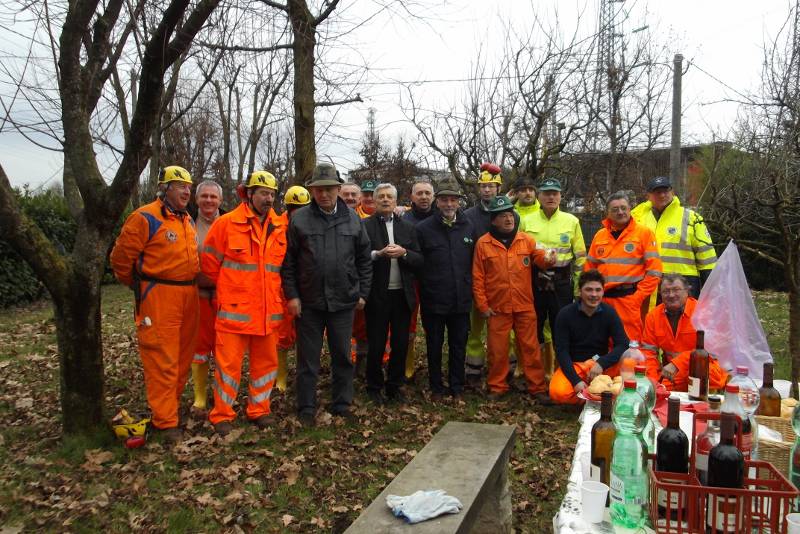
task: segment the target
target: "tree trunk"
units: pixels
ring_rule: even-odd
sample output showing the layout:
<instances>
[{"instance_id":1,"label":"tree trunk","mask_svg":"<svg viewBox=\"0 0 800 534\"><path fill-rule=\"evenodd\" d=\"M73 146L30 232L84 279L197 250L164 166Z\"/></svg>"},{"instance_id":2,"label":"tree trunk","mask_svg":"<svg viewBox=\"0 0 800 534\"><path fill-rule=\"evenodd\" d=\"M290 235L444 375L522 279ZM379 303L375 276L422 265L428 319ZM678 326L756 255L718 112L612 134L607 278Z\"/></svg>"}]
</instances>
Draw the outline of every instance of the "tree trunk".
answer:
<instances>
[{"instance_id":1,"label":"tree trunk","mask_svg":"<svg viewBox=\"0 0 800 534\"><path fill-rule=\"evenodd\" d=\"M800 381L800 293L796 289L790 288L789 295L789 352L791 360L791 378L792 384L790 393L793 398L798 399L798 381Z\"/></svg>"},{"instance_id":2,"label":"tree trunk","mask_svg":"<svg viewBox=\"0 0 800 534\"><path fill-rule=\"evenodd\" d=\"M315 145L314 54L316 41L314 19L303 0L288 0L287 7L293 30L293 61L294 77L293 92L294 114L295 148L294 158L295 170L294 182L301 185L311 178L317 159Z\"/></svg>"},{"instance_id":3,"label":"tree trunk","mask_svg":"<svg viewBox=\"0 0 800 534\"><path fill-rule=\"evenodd\" d=\"M64 295L54 296L56 331L61 367L61 399L64 434L84 433L89 429L101 427L105 424L103 412L104 398L104 380L101 320L101 281L105 265L105 253L108 247L109 237L90 227L84 226L78 233L77 240L70 261L71 265Z\"/></svg>"}]
</instances>

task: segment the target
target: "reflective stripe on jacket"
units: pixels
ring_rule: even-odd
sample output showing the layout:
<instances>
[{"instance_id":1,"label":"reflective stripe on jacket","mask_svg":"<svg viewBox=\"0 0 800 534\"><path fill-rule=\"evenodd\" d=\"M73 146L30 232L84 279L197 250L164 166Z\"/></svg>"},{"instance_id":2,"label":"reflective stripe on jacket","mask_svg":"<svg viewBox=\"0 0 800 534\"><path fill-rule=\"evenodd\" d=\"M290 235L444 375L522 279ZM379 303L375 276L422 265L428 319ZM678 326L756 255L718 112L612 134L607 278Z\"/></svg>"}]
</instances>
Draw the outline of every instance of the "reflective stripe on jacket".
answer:
<instances>
[{"instance_id":1,"label":"reflective stripe on jacket","mask_svg":"<svg viewBox=\"0 0 800 534\"><path fill-rule=\"evenodd\" d=\"M607 291L622 284L638 284L636 292L643 298L657 289L662 273L662 268L653 232L642 225L638 225L633 218L616 240L611 233L611 222L605 218L602 228L596 233L590 247L584 269L598 269L606 279L604 290Z\"/></svg>"},{"instance_id":2,"label":"reflective stripe on jacket","mask_svg":"<svg viewBox=\"0 0 800 534\"><path fill-rule=\"evenodd\" d=\"M116 278L122 283L128 286L133 285L133 276L134 262L139 272L149 277L167 280L182 281L193 280L199 271L199 262L197 250L197 239L193 221L187 214L179 215L170 210L158 199L153 202L143 206L131 213L126 220L111 252L110 261Z\"/></svg>"},{"instance_id":3,"label":"reflective stripe on jacket","mask_svg":"<svg viewBox=\"0 0 800 534\"><path fill-rule=\"evenodd\" d=\"M638 223L651 229L655 233L664 272L698 277L700 270L710 270L715 267L717 256L708 230L701 216L692 210L681 206L679 199L676 195L657 220L653 212L652 203L648 201L641 203L631 211L631 215Z\"/></svg>"},{"instance_id":4,"label":"reflective stripe on jacket","mask_svg":"<svg viewBox=\"0 0 800 534\"><path fill-rule=\"evenodd\" d=\"M586 248L579 221L576 217L557 209L548 220L544 210L538 209L520 221L520 230L534 237L537 243L545 248L551 248L556 250L556 268L569 266L572 262L581 270L586 260Z\"/></svg>"},{"instance_id":5,"label":"reflective stripe on jacket","mask_svg":"<svg viewBox=\"0 0 800 534\"><path fill-rule=\"evenodd\" d=\"M201 260L203 273L215 283L218 304L216 324L217 331L262 336L277 330L283 318L284 300L281 287L280 270L286 251L286 221L271 210L264 225L243 201L236 209L216 220L209 231L203 246Z\"/></svg>"},{"instance_id":6,"label":"reflective stripe on jacket","mask_svg":"<svg viewBox=\"0 0 800 534\"><path fill-rule=\"evenodd\" d=\"M488 232L478 239L475 249L472 271L475 306L482 314L490 308L496 313L508 313L534 311L534 304L532 286L532 265L534 261L541 269L546 269L548 265L544 262L545 250L537 248L535 239L523 232L518 231L508 249Z\"/></svg>"}]
</instances>

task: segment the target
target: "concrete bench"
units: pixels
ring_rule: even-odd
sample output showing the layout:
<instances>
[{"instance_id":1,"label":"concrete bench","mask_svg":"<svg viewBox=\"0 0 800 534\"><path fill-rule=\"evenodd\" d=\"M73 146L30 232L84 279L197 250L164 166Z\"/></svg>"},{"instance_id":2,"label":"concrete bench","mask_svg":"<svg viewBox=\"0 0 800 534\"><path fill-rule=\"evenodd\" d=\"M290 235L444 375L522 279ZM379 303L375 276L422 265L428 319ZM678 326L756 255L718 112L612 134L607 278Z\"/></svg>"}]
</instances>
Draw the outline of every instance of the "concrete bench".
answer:
<instances>
[{"instance_id":1,"label":"concrete bench","mask_svg":"<svg viewBox=\"0 0 800 534\"><path fill-rule=\"evenodd\" d=\"M500 534L512 532L511 499L507 476L509 457L514 445L515 427L502 425L448 422L395 478L347 530L345 534L386 534L393 533L438 534L463 533L484 534ZM406 524L403 519L394 517L386 503L386 495L408 495L418 490L430 490L441 489L460 500L464 508L457 514L449 514L412 525Z\"/></svg>"}]
</instances>

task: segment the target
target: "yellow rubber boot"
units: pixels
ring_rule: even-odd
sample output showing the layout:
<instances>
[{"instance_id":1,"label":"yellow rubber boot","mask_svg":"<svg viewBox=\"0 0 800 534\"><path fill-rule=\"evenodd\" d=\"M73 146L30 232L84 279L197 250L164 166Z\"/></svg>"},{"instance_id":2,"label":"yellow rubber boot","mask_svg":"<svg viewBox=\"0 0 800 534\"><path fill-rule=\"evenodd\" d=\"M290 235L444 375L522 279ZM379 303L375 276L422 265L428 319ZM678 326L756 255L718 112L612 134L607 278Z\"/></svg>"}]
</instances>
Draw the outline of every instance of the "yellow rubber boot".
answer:
<instances>
[{"instance_id":1,"label":"yellow rubber boot","mask_svg":"<svg viewBox=\"0 0 800 534\"><path fill-rule=\"evenodd\" d=\"M409 334L409 341L405 365L405 376L408 380L413 377L415 372L416 362L415 339L415 334Z\"/></svg>"},{"instance_id":2,"label":"yellow rubber boot","mask_svg":"<svg viewBox=\"0 0 800 534\"><path fill-rule=\"evenodd\" d=\"M209 366L208 362L202 363L192 363L191 368L194 393L194 402L193 407L198 409L205 410L207 401L207 389Z\"/></svg>"},{"instance_id":3,"label":"yellow rubber boot","mask_svg":"<svg viewBox=\"0 0 800 534\"><path fill-rule=\"evenodd\" d=\"M287 384L287 377L288 373L287 364L288 349L278 349L278 367L276 381L276 386L278 390L282 392L286 390Z\"/></svg>"},{"instance_id":4,"label":"yellow rubber boot","mask_svg":"<svg viewBox=\"0 0 800 534\"><path fill-rule=\"evenodd\" d=\"M542 351L541 349L543 368L547 377L551 377L555 370L555 357L553 343L551 342L547 342L542 345Z\"/></svg>"}]
</instances>

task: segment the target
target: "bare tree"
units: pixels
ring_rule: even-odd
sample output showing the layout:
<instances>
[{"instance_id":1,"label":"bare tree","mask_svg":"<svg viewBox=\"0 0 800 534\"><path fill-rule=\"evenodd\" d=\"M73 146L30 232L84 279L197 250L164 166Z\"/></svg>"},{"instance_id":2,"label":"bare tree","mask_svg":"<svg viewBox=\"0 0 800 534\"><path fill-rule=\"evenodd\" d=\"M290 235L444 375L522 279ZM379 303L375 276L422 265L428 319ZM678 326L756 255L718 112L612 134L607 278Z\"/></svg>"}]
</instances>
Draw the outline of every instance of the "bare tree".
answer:
<instances>
[{"instance_id":1,"label":"bare tree","mask_svg":"<svg viewBox=\"0 0 800 534\"><path fill-rule=\"evenodd\" d=\"M54 304L61 373L61 399L64 432L82 433L103 425L103 356L101 339L100 284L113 230L128 203L150 155L149 137L159 124L158 114L164 98L165 78L173 66L187 51L220 0L200 0L190 8L189 0L172 0L160 10L143 11L144 1L132 4L117 0L101 3L96 0L72 0L56 6L44 1L38 13L41 31L31 36L31 49L40 50L40 42L54 63L38 66L58 82L58 125L48 121L49 134L60 142L64 157L64 184L74 184L80 202L72 205L78 227L75 245L70 253L62 256L38 227L20 211L6 173L0 166L0 224L7 239L31 267L50 293ZM101 140L96 129L107 118L98 116L100 102L106 99L114 71L124 53L132 47L142 48L141 63L132 67L138 71L135 103L126 111L130 119L115 169L102 170L94 149ZM13 117L14 109L4 100L4 125L21 123ZM134 29L139 29L142 39L129 42ZM17 81L21 91L30 82L21 76ZM19 9L29 9L30 3L23 3Z\"/></svg>"},{"instance_id":2,"label":"bare tree","mask_svg":"<svg viewBox=\"0 0 800 534\"><path fill-rule=\"evenodd\" d=\"M800 379L800 50L799 46L800 14L796 4L774 42L766 43L761 95L753 98L753 103L747 106L747 114L739 123L734 148L707 158L703 162L708 180L707 201L710 211L708 218L713 228L735 241L739 247L780 268L789 293L789 352L791 356L792 397L798 398L797 386Z\"/></svg>"}]
</instances>

